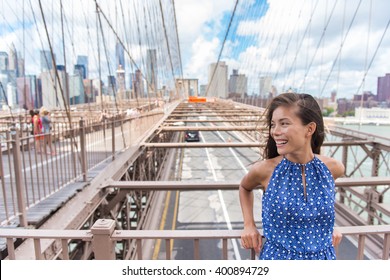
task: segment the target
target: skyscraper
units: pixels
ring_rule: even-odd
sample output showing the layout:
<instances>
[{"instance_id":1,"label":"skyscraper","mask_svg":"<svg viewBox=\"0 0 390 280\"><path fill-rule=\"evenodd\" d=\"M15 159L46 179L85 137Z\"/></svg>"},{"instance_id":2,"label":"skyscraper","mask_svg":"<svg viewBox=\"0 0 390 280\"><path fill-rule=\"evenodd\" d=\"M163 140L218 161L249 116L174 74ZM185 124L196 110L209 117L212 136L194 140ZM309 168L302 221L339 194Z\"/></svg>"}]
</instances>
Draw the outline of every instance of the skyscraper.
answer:
<instances>
[{"instance_id":1,"label":"skyscraper","mask_svg":"<svg viewBox=\"0 0 390 280\"><path fill-rule=\"evenodd\" d=\"M70 105L86 103L85 102L84 88L82 75L79 74L81 73L76 73L72 75L69 75L69 93Z\"/></svg>"},{"instance_id":2,"label":"skyscraper","mask_svg":"<svg viewBox=\"0 0 390 280\"><path fill-rule=\"evenodd\" d=\"M209 66L208 81L208 87L206 92L207 96L208 97L212 97L227 98L228 94L228 67L225 62L222 61L217 64L218 63L213 63Z\"/></svg>"},{"instance_id":3,"label":"skyscraper","mask_svg":"<svg viewBox=\"0 0 390 280\"><path fill-rule=\"evenodd\" d=\"M40 53L40 54L41 72L45 72L50 70L53 69L53 62L52 57L50 51L45 50L41 50Z\"/></svg>"},{"instance_id":4,"label":"skyscraper","mask_svg":"<svg viewBox=\"0 0 390 280\"><path fill-rule=\"evenodd\" d=\"M114 96L114 91L115 93L117 89L116 88L116 80L115 76L111 75L108 76L107 90L107 94L110 96Z\"/></svg>"},{"instance_id":5,"label":"skyscraper","mask_svg":"<svg viewBox=\"0 0 390 280\"><path fill-rule=\"evenodd\" d=\"M123 45L119 42L117 42L116 45L116 69L119 69L120 64L121 65L124 71L125 69L125 61L124 50Z\"/></svg>"},{"instance_id":6,"label":"skyscraper","mask_svg":"<svg viewBox=\"0 0 390 280\"><path fill-rule=\"evenodd\" d=\"M244 97L247 92L247 77L243 74L238 74L238 70L234 69L233 68L233 72L230 76L229 83L229 95L236 97Z\"/></svg>"},{"instance_id":7,"label":"skyscraper","mask_svg":"<svg viewBox=\"0 0 390 280\"><path fill-rule=\"evenodd\" d=\"M18 77L16 80L17 90L18 102L20 107L24 107L28 109L38 108L37 107L38 105L36 101L37 101L37 83L36 76L32 75L27 75L29 76L22 77Z\"/></svg>"},{"instance_id":8,"label":"skyscraper","mask_svg":"<svg viewBox=\"0 0 390 280\"><path fill-rule=\"evenodd\" d=\"M126 88L125 87L125 72L121 65L119 65L119 67L117 71L116 72L117 90L117 97L120 101L121 100L125 99Z\"/></svg>"},{"instance_id":9,"label":"skyscraper","mask_svg":"<svg viewBox=\"0 0 390 280\"><path fill-rule=\"evenodd\" d=\"M8 82L8 75L6 71L4 70L0 70L0 101L4 101L5 102L7 97L6 94L6 89Z\"/></svg>"},{"instance_id":10,"label":"skyscraper","mask_svg":"<svg viewBox=\"0 0 390 280\"><path fill-rule=\"evenodd\" d=\"M77 64L75 65L74 66L74 74L79 75L83 78L81 79L86 79L87 75L86 72L87 72L84 64Z\"/></svg>"},{"instance_id":11,"label":"skyscraper","mask_svg":"<svg viewBox=\"0 0 390 280\"><path fill-rule=\"evenodd\" d=\"M260 82L259 80L260 88L259 93L260 97L265 98L267 98L272 91L272 77L266 76L262 76L264 77L260 77Z\"/></svg>"},{"instance_id":12,"label":"skyscraper","mask_svg":"<svg viewBox=\"0 0 390 280\"><path fill-rule=\"evenodd\" d=\"M137 98L143 98L144 96L144 87L143 83L142 74L140 70L136 70L135 74L134 85L133 84L134 92L134 97Z\"/></svg>"},{"instance_id":13,"label":"skyscraper","mask_svg":"<svg viewBox=\"0 0 390 280\"><path fill-rule=\"evenodd\" d=\"M388 73L383 77L378 77L377 94L377 101L381 102L390 101L390 74Z\"/></svg>"},{"instance_id":14,"label":"skyscraper","mask_svg":"<svg viewBox=\"0 0 390 280\"><path fill-rule=\"evenodd\" d=\"M148 91L156 93L157 89L157 53L155 49L148 49L147 52L147 75L148 87Z\"/></svg>"},{"instance_id":15,"label":"skyscraper","mask_svg":"<svg viewBox=\"0 0 390 280\"><path fill-rule=\"evenodd\" d=\"M78 55L77 58L77 65L82 65L84 68L83 79L84 79L88 78L89 73L88 72L88 56L82 55Z\"/></svg>"},{"instance_id":16,"label":"skyscraper","mask_svg":"<svg viewBox=\"0 0 390 280\"><path fill-rule=\"evenodd\" d=\"M56 75L53 70L47 71L42 72L40 76L42 85L42 105L48 108L56 108L54 107L64 108L65 106L64 100L66 103L66 105L69 105L69 96L67 91L68 75L65 71L65 67L63 65L59 65L55 68L57 68L58 78L53 79Z\"/></svg>"},{"instance_id":17,"label":"skyscraper","mask_svg":"<svg viewBox=\"0 0 390 280\"><path fill-rule=\"evenodd\" d=\"M0 52L0 71L8 71L9 66L9 62L8 53L1 51Z\"/></svg>"},{"instance_id":18,"label":"skyscraper","mask_svg":"<svg viewBox=\"0 0 390 280\"><path fill-rule=\"evenodd\" d=\"M15 78L16 80L16 77L19 77L19 69L18 58L17 54L16 49L13 43L12 43L10 48L9 57L9 71L12 71Z\"/></svg>"}]
</instances>

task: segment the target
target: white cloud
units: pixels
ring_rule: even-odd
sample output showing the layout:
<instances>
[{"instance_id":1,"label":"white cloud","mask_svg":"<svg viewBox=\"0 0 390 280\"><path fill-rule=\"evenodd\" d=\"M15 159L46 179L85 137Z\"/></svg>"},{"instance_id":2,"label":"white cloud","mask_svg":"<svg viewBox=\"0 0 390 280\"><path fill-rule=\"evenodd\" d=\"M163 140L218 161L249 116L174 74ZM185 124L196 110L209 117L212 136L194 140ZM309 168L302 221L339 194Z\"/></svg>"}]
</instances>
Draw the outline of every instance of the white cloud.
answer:
<instances>
[{"instance_id":1,"label":"white cloud","mask_svg":"<svg viewBox=\"0 0 390 280\"><path fill-rule=\"evenodd\" d=\"M239 40L245 40L250 36L257 40L249 40L238 49L234 51L237 55L237 62L232 64L239 65L240 72L253 76L270 75L277 79L273 81L280 91L289 87L300 88L315 95L329 96L331 90L337 88L341 97L352 97L357 91L362 81L369 62L374 54L389 18L389 14L384 12L388 2L381 0L372 0L372 10L369 5L370 1L362 1L357 13L352 23L355 11L359 4L358 0L346 1L308 1L300 0L296 1L268 0L269 8L263 18L243 20L238 24L237 34L242 36ZM377 77L389 72L389 68L383 54L389 52L390 44L390 30L389 30L372 65L366 78L364 89L376 93ZM348 35L340 52L341 43L348 31ZM256 87L257 80L253 78L253 84L248 87ZM326 25L331 14L330 23ZM368 51L366 56L367 44Z\"/></svg>"},{"instance_id":2,"label":"white cloud","mask_svg":"<svg viewBox=\"0 0 390 280\"><path fill-rule=\"evenodd\" d=\"M176 8L178 29L182 55L184 76L187 78L199 78L201 83L207 83L208 66L217 60L218 54L221 47L221 42L216 36L227 26L221 26L221 20L226 12L231 12L234 6L234 1L219 0L215 1L203 0L196 1L190 0L179 0L175 2Z\"/></svg>"},{"instance_id":3,"label":"white cloud","mask_svg":"<svg viewBox=\"0 0 390 280\"><path fill-rule=\"evenodd\" d=\"M192 45L191 56L189 61L185 68L184 76L188 78L192 78L194 77L199 79L201 83L208 80L207 79L208 72L207 72L210 61L214 61L217 56L217 51L220 43L218 39L214 38L212 41L208 41L200 35Z\"/></svg>"}]
</instances>

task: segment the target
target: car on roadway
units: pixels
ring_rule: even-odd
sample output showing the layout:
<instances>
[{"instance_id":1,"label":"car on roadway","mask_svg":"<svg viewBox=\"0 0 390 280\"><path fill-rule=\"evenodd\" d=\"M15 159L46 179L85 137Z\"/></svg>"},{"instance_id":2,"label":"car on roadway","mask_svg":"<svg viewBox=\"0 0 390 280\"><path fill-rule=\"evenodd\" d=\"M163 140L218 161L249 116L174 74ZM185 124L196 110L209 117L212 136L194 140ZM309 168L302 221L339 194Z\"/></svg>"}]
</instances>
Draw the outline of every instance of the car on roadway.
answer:
<instances>
[{"instance_id":1,"label":"car on roadway","mask_svg":"<svg viewBox=\"0 0 390 280\"><path fill-rule=\"evenodd\" d=\"M199 142L200 140L199 131L186 131L185 134L185 141L188 142Z\"/></svg>"}]
</instances>

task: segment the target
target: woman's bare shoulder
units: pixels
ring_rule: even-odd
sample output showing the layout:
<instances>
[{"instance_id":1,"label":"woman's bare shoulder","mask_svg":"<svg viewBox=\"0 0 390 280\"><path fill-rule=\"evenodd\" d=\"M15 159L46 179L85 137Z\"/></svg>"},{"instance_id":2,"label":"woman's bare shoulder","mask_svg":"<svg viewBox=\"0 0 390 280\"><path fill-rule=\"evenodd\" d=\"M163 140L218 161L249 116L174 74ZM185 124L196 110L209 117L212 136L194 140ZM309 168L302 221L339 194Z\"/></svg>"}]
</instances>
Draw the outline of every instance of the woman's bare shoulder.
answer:
<instances>
[{"instance_id":1,"label":"woman's bare shoulder","mask_svg":"<svg viewBox=\"0 0 390 280\"><path fill-rule=\"evenodd\" d=\"M317 155L317 156L328 168L331 172L334 179L336 179L343 176L345 171L345 167L344 166L341 162L333 158L327 156L321 155Z\"/></svg>"},{"instance_id":2,"label":"woman's bare shoulder","mask_svg":"<svg viewBox=\"0 0 390 280\"><path fill-rule=\"evenodd\" d=\"M248 172L243 178L241 182L241 186L248 190L253 189L260 185L264 188L266 187L271 176L277 164L281 161L281 157L275 157L277 158L268 159L256 162L252 166Z\"/></svg>"}]
</instances>

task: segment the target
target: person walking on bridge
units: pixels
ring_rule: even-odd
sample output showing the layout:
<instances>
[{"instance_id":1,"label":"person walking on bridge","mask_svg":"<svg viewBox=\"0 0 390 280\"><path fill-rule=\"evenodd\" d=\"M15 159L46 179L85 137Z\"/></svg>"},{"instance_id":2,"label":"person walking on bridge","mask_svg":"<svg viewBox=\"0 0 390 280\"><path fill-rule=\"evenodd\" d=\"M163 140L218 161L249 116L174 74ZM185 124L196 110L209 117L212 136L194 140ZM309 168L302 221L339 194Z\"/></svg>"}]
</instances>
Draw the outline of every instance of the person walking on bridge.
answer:
<instances>
[{"instance_id":1,"label":"person walking on bridge","mask_svg":"<svg viewBox=\"0 0 390 280\"><path fill-rule=\"evenodd\" d=\"M308 94L285 93L275 97L271 102L266 111L266 119L269 133L264 153L264 160L254 163L248 173L242 178L239 188L239 196L243 216L244 226L241 236L241 245L247 249L254 248L260 259L268 260L279 259L285 260L292 259L336 259L334 247L340 243L342 235L334 230L335 214L335 180L344 174L345 169L342 163L332 158L319 154L325 137L324 124L320 107L314 98ZM254 221L253 208L253 190L260 185L264 191L262 199L262 214L263 234L266 240L264 244Z\"/></svg>"},{"instance_id":2,"label":"person walking on bridge","mask_svg":"<svg viewBox=\"0 0 390 280\"><path fill-rule=\"evenodd\" d=\"M50 155L54 155L56 154L55 149L53 149L52 139L51 132L51 125L50 112L45 108L44 107L41 111L42 117L41 116L43 130L44 138L44 149L46 153ZM47 150L47 146L49 147L50 151L49 153Z\"/></svg>"},{"instance_id":3,"label":"person walking on bridge","mask_svg":"<svg viewBox=\"0 0 390 280\"><path fill-rule=\"evenodd\" d=\"M37 153L41 153L41 141L43 140L42 129L42 123L39 112L38 110L34 110L32 119L33 127L33 132L35 141L36 151Z\"/></svg>"}]
</instances>

